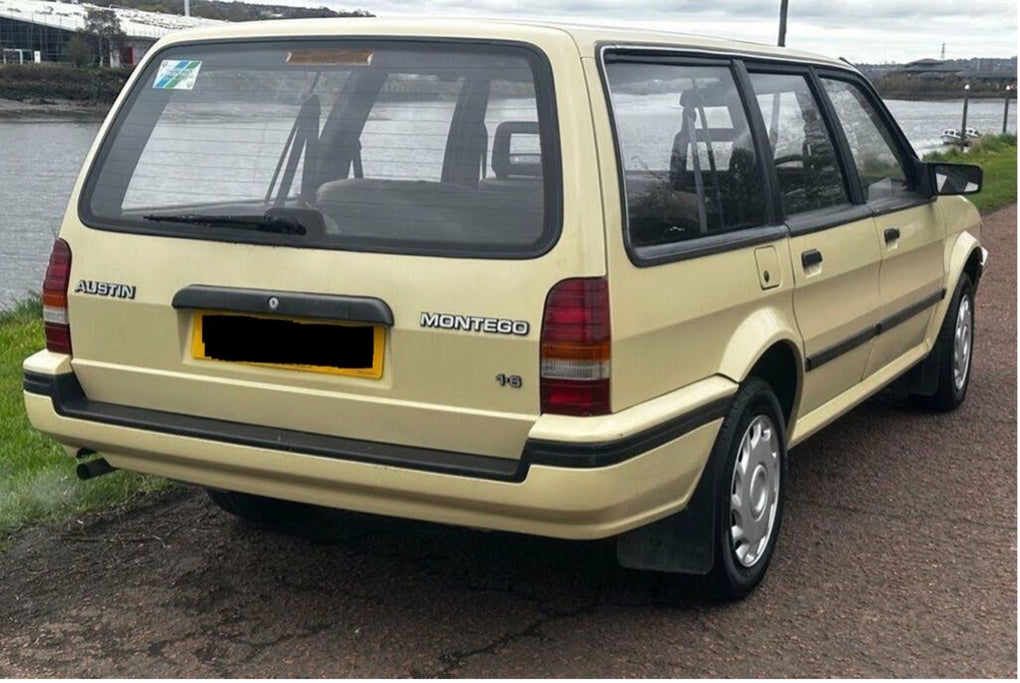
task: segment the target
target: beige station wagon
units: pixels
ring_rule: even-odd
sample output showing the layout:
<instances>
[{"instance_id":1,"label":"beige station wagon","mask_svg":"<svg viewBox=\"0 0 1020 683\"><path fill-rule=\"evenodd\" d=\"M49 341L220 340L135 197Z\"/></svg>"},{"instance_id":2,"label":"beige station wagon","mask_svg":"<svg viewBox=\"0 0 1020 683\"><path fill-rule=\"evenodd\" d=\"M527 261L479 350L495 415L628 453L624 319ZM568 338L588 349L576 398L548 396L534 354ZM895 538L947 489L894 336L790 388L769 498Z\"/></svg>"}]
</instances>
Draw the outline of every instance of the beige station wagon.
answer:
<instances>
[{"instance_id":1,"label":"beige station wagon","mask_svg":"<svg viewBox=\"0 0 1020 683\"><path fill-rule=\"evenodd\" d=\"M571 539L617 538L619 560L629 568L701 575L711 593L733 599L758 585L773 555L782 520L788 450L893 381L937 411L964 401L971 364L975 293L986 261L977 211L962 195L980 190L979 167L921 162L869 83L847 63L785 49L665 33L499 21L429 22L362 19L260 22L189 32L159 41L136 71L103 126L73 193L43 285L47 348L24 361L24 397L31 424L66 446L84 479L121 467L198 484L222 507L243 517L267 520L296 508L290 501L445 523Z\"/></svg>"}]
</instances>

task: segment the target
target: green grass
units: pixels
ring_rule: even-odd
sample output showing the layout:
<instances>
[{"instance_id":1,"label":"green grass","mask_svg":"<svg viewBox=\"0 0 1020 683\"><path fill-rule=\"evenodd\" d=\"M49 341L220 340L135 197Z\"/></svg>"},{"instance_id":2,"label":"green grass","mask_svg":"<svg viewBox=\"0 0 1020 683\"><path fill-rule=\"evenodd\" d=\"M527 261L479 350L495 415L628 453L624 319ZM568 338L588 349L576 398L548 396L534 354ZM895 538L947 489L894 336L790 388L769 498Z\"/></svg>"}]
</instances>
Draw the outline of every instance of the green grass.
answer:
<instances>
[{"instance_id":1,"label":"green grass","mask_svg":"<svg viewBox=\"0 0 1020 683\"><path fill-rule=\"evenodd\" d=\"M128 472L116 472L88 482L80 482L74 474L75 462L58 444L33 429L26 418L22 395L22 360L44 346L40 304L37 298L23 303L10 311L0 313L0 548L13 532L27 524L68 519L76 514L123 503L150 491L166 487L168 483L164 480Z\"/></svg>"},{"instance_id":2,"label":"green grass","mask_svg":"<svg viewBox=\"0 0 1020 683\"><path fill-rule=\"evenodd\" d=\"M925 156L925 161L940 161L976 164L982 167L984 171L982 191L978 194L969 196L980 211L986 212L1017 202L1017 137L1013 135L983 136L969 147L967 151L962 153L956 149L946 152L934 152Z\"/></svg>"}]
</instances>

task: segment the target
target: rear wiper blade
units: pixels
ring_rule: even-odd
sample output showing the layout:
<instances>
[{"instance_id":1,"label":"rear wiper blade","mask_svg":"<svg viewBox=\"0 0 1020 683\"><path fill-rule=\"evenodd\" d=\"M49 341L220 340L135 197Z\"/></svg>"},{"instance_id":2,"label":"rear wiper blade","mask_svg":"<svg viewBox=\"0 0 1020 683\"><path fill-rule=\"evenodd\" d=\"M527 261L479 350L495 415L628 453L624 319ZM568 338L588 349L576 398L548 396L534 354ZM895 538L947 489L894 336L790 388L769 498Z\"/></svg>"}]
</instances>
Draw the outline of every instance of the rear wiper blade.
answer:
<instances>
[{"instance_id":1,"label":"rear wiper blade","mask_svg":"<svg viewBox=\"0 0 1020 683\"><path fill-rule=\"evenodd\" d=\"M298 221L293 219L279 216L253 215L215 215L193 214L150 214L142 216L145 220L159 222L170 222L181 223L211 227L221 227L296 235L304 235L307 231L304 225Z\"/></svg>"}]
</instances>

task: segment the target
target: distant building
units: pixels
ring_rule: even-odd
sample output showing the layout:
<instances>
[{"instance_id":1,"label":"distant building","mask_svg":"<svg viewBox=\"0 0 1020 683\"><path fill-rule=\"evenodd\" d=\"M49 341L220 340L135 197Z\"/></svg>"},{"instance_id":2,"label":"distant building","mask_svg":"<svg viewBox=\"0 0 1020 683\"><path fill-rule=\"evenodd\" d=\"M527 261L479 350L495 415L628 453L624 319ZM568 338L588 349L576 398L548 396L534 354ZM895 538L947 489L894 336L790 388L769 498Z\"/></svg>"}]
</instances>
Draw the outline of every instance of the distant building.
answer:
<instances>
[{"instance_id":1,"label":"distant building","mask_svg":"<svg viewBox=\"0 0 1020 683\"><path fill-rule=\"evenodd\" d=\"M0 0L0 46L5 54L17 54L19 59L38 53L42 61L65 61L65 44L85 27L87 9L98 7L84 3L73 4L43 0ZM217 20L166 14L117 7L103 8L97 9L110 9L115 13L126 38L112 56L113 66L136 64L159 38L170 33L190 28L224 23Z\"/></svg>"},{"instance_id":2,"label":"distant building","mask_svg":"<svg viewBox=\"0 0 1020 683\"><path fill-rule=\"evenodd\" d=\"M918 78L943 79L954 76L959 70L946 64L946 62L934 59L921 59L909 63L895 70L890 72L892 74Z\"/></svg>"}]
</instances>

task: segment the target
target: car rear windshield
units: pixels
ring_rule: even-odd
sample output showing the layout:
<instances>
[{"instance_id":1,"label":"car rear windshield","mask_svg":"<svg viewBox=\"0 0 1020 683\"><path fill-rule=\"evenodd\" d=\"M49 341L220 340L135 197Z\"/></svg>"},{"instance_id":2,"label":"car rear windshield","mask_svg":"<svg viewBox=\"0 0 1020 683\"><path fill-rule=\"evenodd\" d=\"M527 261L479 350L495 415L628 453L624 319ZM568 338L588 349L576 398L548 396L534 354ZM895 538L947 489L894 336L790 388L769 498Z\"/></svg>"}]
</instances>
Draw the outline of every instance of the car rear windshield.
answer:
<instances>
[{"instance_id":1,"label":"car rear windshield","mask_svg":"<svg viewBox=\"0 0 1020 683\"><path fill-rule=\"evenodd\" d=\"M82 220L91 227L170 236L294 246L470 257L525 258L541 254L554 243L559 231L559 164L551 73L547 62L536 50L515 44L452 42L309 40L178 45L160 52L146 65L104 142L87 181L79 208Z\"/></svg>"}]
</instances>

